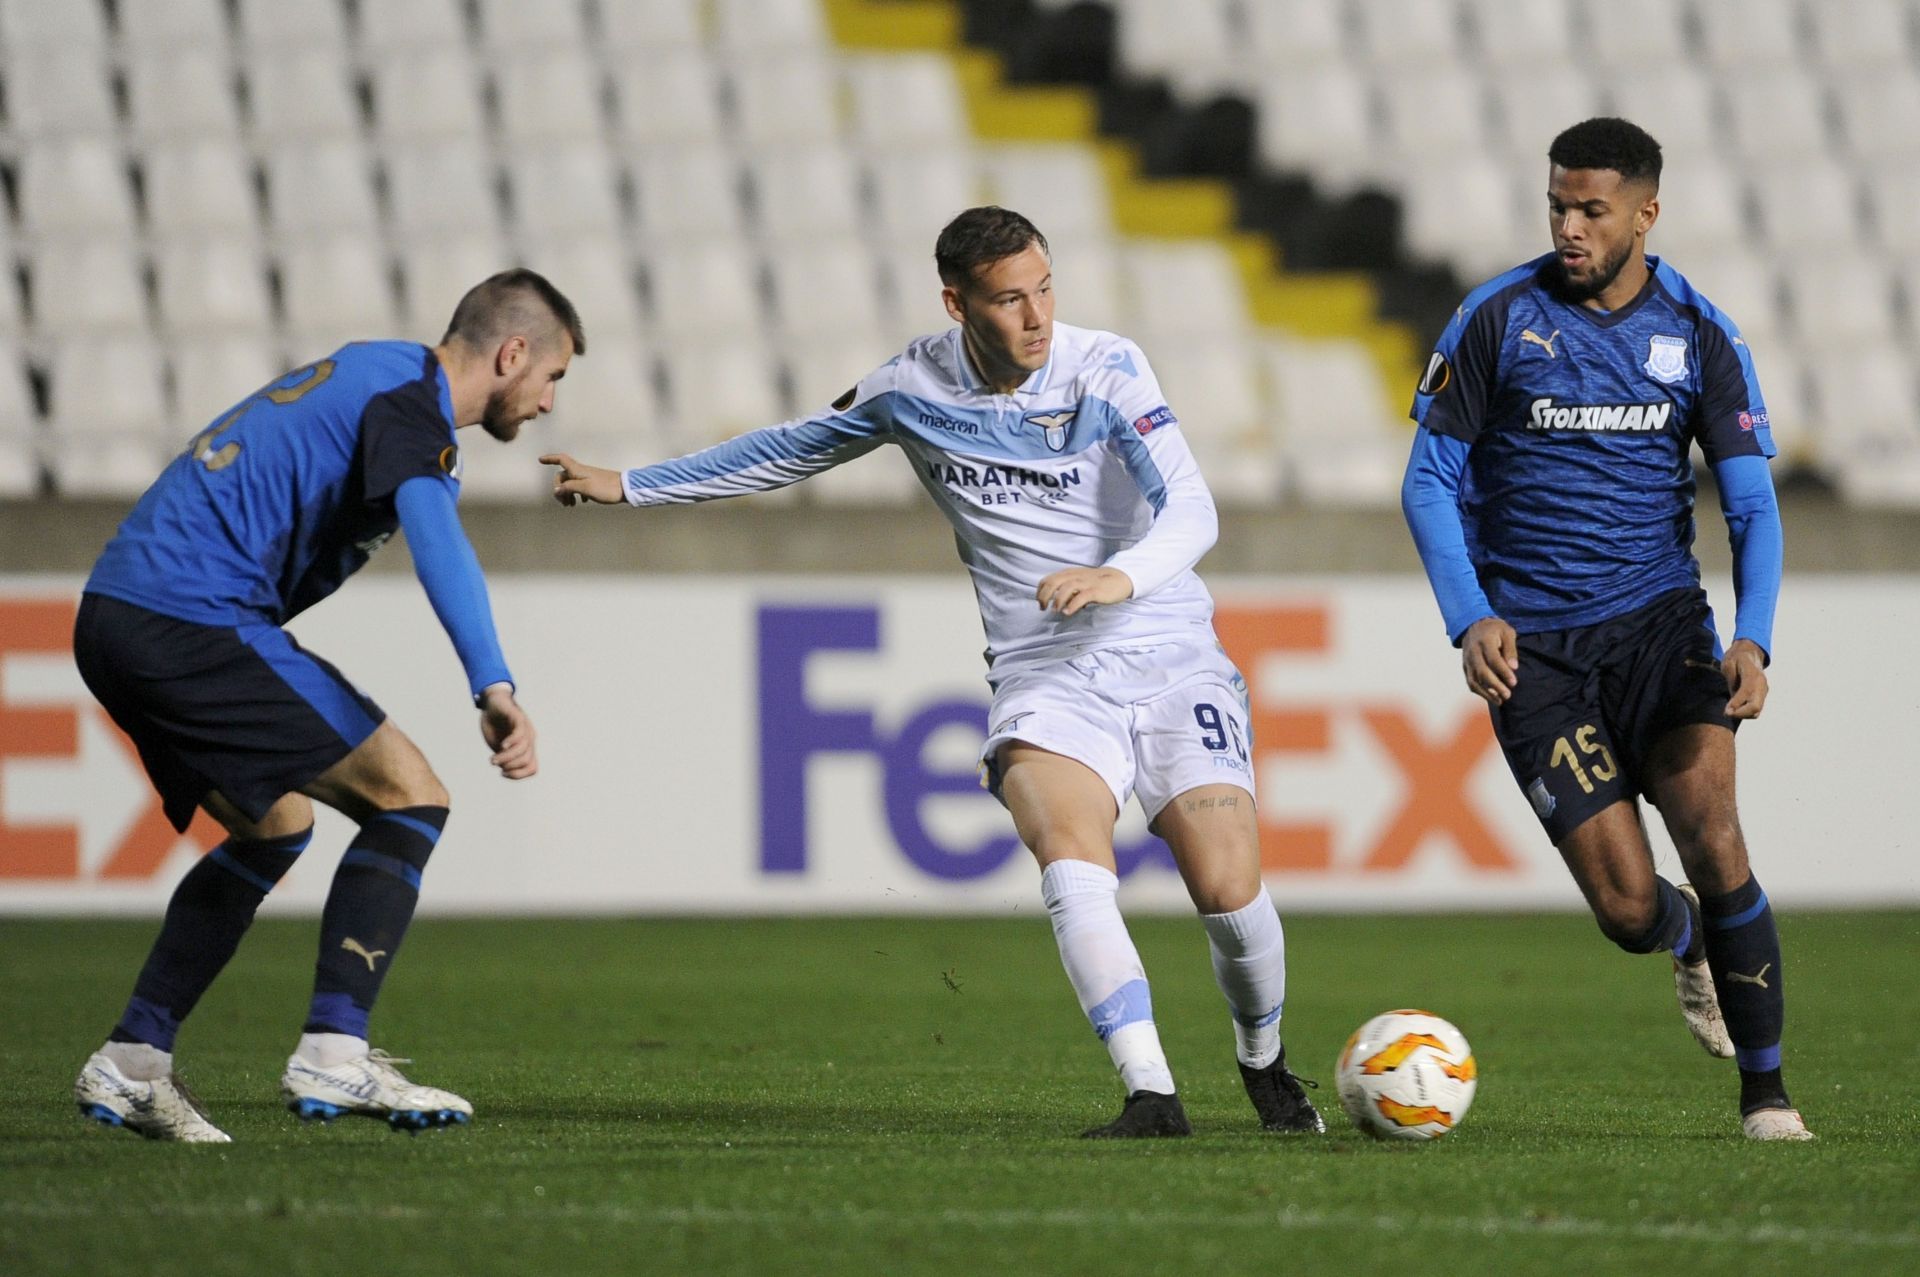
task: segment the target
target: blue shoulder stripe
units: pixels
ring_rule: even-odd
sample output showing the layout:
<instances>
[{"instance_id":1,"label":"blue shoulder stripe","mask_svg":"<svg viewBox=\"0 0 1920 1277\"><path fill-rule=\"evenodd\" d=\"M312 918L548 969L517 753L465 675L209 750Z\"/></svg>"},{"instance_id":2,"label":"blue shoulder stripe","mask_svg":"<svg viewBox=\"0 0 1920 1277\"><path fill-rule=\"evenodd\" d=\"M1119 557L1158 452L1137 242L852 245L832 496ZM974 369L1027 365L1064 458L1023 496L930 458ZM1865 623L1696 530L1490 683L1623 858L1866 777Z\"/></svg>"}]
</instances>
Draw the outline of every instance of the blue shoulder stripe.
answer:
<instances>
[{"instance_id":1,"label":"blue shoulder stripe","mask_svg":"<svg viewBox=\"0 0 1920 1277\"><path fill-rule=\"evenodd\" d=\"M1119 454L1123 463L1156 516L1163 510L1166 500L1166 483L1143 438L1128 420L1114 405L1100 398L1089 396L1085 402L1102 410L1108 437Z\"/></svg>"},{"instance_id":2,"label":"blue shoulder stripe","mask_svg":"<svg viewBox=\"0 0 1920 1277\"><path fill-rule=\"evenodd\" d=\"M1458 307L1436 345L1436 350L1450 359L1474 314L1484 305L1531 285L1541 267L1552 255L1548 254L1516 266L1488 280L1470 291Z\"/></svg>"},{"instance_id":3,"label":"blue shoulder stripe","mask_svg":"<svg viewBox=\"0 0 1920 1277\"><path fill-rule=\"evenodd\" d=\"M1765 402L1752 361L1750 350L1734 320L1716 306L1687 279L1663 259L1655 257L1655 277L1661 287L1676 304L1696 311L1719 329L1737 358L1746 387L1750 409L1757 416L1765 414ZM1757 425L1755 430L1766 456L1775 456L1776 452L1768 425Z\"/></svg>"}]
</instances>

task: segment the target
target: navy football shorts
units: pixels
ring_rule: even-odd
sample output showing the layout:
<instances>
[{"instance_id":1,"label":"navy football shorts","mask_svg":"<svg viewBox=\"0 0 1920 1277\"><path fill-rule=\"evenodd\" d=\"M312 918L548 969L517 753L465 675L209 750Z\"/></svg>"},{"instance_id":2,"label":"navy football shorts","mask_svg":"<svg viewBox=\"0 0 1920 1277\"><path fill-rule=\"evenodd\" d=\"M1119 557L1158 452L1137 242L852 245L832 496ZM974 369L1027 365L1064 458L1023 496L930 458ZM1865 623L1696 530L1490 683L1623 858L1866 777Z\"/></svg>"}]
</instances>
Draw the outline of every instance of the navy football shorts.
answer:
<instances>
[{"instance_id":1,"label":"navy football shorts","mask_svg":"<svg viewBox=\"0 0 1920 1277\"><path fill-rule=\"evenodd\" d=\"M1510 700L1490 712L1495 732L1513 775L1555 845L1603 808L1645 792L1643 770L1656 743L1675 728L1700 723L1737 728L1725 712L1729 694L1720 666L1720 649L1704 590L1689 586L1668 592L1632 612L1586 627L1518 636L1519 680Z\"/></svg>"},{"instance_id":2,"label":"navy football shorts","mask_svg":"<svg viewBox=\"0 0 1920 1277\"><path fill-rule=\"evenodd\" d=\"M207 794L217 791L250 819L259 821L279 798L303 787L349 754L379 726L386 714L329 663L304 649L285 631L266 622L239 627L212 626L173 618L121 600L90 593L83 596L76 622L73 653L84 681L115 722L131 738L175 828L183 832Z\"/></svg>"}]
</instances>

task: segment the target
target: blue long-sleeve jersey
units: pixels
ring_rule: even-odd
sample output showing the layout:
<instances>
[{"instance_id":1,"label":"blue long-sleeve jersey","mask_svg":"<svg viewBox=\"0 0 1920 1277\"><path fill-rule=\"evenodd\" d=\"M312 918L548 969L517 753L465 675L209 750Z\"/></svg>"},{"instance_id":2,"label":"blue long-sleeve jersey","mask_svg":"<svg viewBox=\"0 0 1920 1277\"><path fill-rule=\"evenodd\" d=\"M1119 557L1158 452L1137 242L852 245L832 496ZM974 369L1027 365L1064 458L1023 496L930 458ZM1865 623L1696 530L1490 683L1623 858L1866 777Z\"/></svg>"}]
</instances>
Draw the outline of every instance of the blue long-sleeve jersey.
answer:
<instances>
[{"instance_id":1,"label":"blue long-sleeve jersey","mask_svg":"<svg viewBox=\"0 0 1920 1277\"><path fill-rule=\"evenodd\" d=\"M1769 650L1781 559L1780 524L1764 460L1774 454L1765 406L1747 349L1734 323L1669 266L1651 257L1648 285L1631 302L1612 312L1596 312L1555 293L1551 254L1511 270L1474 290L1459 308L1429 360L1410 415L1422 426L1409 463L1402 503L1453 639L1479 618L1497 614L1523 633L1586 626L1635 609L1663 592L1699 582L1699 567L1692 553L1695 482L1688 448L1697 441L1716 474L1734 542L1739 606L1735 633Z\"/></svg>"}]
</instances>

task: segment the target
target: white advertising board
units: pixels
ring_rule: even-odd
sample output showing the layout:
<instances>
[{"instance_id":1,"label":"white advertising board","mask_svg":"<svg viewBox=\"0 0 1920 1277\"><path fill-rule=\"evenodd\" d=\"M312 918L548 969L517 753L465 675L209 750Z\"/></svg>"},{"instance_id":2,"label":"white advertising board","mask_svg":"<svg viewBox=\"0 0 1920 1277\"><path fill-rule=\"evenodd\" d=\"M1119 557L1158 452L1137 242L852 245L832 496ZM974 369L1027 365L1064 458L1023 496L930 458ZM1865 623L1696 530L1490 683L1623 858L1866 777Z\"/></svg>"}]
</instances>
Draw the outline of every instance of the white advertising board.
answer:
<instances>
[{"instance_id":1,"label":"white advertising board","mask_svg":"<svg viewBox=\"0 0 1920 1277\"><path fill-rule=\"evenodd\" d=\"M300 640L351 675L426 751L454 796L450 828L429 869L422 907L431 912L1003 912L1036 907L1037 875L1002 809L977 786L973 761L987 720L980 628L966 581L953 578L664 578L507 575L491 583L504 644L540 733L541 774L516 784L491 772L457 664L416 583L396 576L360 579L293 625ZM1579 897L1508 774L1480 703L1466 695L1423 580L1408 578L1215 579L1220 634L1251 683L1265 865L1282 910L1434 911L1580 907ZM1920 839L1908 809L1920 684L1887 675L1875 649L1920 629L1920 578L1789 578L1777 622L1773 696L1764 717L1740 731L1741 811L1758 872L1775 900L1791 905L1920 904ZM166 824L131 749L87 694L72 664L69 641L77 578L0 577L0 912L159 912L190 859L219 836L208 822L177 838ZM1170 859L1130 809L1118 833L1128 909L1186 909ZM274 911L316 912L351 826L327 813L311 849L267 904ZM1653 817L1658 857L1678 869Z\"/></svg>"}]
</instances>

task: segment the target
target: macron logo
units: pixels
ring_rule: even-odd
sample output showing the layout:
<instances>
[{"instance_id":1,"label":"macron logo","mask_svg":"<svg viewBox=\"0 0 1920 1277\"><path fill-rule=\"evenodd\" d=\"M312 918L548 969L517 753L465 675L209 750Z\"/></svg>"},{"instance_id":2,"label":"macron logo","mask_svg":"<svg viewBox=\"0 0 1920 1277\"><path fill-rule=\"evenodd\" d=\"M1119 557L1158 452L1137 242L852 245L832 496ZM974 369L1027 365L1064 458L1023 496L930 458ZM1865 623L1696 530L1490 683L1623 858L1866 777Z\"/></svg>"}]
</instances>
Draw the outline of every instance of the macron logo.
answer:
<instances>
[{"instance_id":1,"label":"macron logo","mask_svg":"<svg viewBox=\"0 0 1920 1277\"><path fill-rule=\"evenodd\" d=\"M1651 433L1665 430L1672 412L1672 401L1645 404L1583 405L1557 406L1551 397L1542 397L1531 401L1528 429L1538 430L1637 433Z\"/></svg>"}]
</instances>

